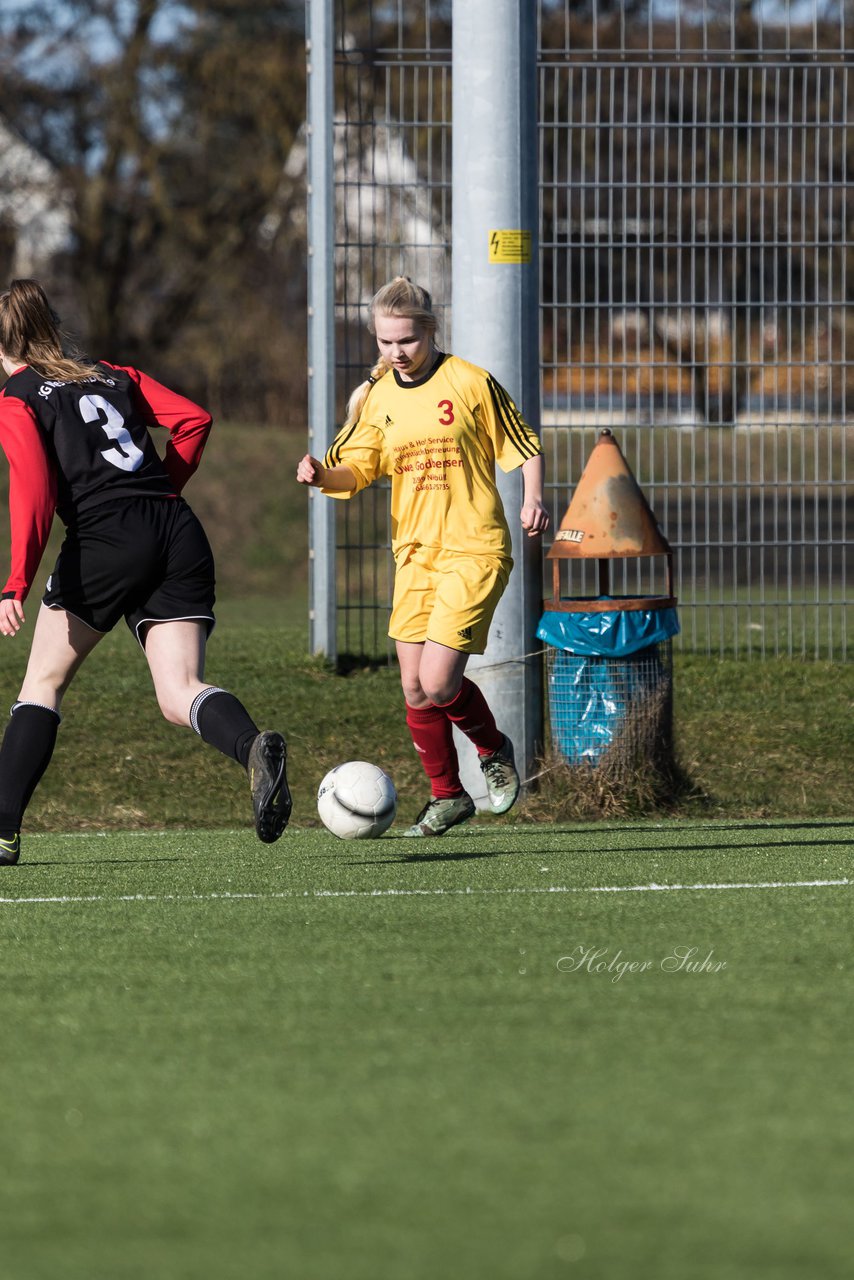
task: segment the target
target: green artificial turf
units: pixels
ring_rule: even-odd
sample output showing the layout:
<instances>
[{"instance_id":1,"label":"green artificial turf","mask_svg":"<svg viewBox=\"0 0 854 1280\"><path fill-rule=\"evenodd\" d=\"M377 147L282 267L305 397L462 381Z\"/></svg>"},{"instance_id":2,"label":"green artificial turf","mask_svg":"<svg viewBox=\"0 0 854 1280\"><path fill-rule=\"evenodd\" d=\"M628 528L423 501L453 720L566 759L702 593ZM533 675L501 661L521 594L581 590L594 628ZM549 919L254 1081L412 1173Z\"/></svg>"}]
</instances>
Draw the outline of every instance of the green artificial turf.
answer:
<instances>
[{"instance_id":1,"label":"green artificial turf","mask_svg":"<svg viewBox=\"0 0 854 1280\"><path fill-rule=\"evenodd\" d=\"M217 1280L238 1277L314 1280L513 1280L581 1275L591 1280L798 1280L849 1276L852 1239L847 1189L852 1123L850 1092L852 971L850 822L660 823L520 826L480 820L433 841L399 839L340 843L323 831L292 827L276 846L260 846L247 830L30 835L19 867L0 869L4 1089L0 1093L0 1145L5 1193L0 1239L2 1280ZM694 972L678 963L693 948Z\"/></svg>"}]
</instances>

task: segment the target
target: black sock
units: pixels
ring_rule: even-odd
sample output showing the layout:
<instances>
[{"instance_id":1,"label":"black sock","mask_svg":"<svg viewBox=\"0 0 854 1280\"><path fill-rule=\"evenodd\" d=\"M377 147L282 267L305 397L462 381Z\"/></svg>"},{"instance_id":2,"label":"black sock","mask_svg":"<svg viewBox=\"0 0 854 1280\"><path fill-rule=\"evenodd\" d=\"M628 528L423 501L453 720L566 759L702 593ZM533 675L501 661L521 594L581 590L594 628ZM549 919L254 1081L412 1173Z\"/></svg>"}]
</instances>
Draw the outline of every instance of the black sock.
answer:
<instances>
[{"instance_id":1,"label":"black sock","mask_svg":"<svg viewBox=\"0 0 854 1280\"><path fill-rule=\"evenodd\" d=\"M13 706L10 720L0 747L0 837L9 838L19 831L24 812L52 757L61 717L56 710L36 703L18 702Z\"/></svg>"},{"instance_id":2,"label":"black sock","mask_svg":"<svg viewBox=\"0 0 854 1280\"><path fill-rule=\"evenodd\" d=\"M247 768L250 746L260 731L240 701L231 693L216 687L208 687L195 698L190 710L190 724L203 740Z\"/></svg>"}]
</instances>

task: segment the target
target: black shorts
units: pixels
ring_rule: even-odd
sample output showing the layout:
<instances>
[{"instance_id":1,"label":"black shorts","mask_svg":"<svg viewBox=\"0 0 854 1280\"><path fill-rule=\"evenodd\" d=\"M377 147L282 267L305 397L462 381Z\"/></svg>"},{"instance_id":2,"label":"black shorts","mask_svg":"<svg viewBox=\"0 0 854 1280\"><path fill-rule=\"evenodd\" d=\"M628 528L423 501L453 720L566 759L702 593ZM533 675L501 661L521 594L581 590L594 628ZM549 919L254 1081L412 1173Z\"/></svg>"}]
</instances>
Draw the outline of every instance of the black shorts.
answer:
<instances>
[{"instance_id":1,"label":"black shorts","mask_svg":"<svg viewBox=\"0 0 854 1280\"><path fill-rule=\"evenodd\" d=\"M212 552L203 528L187 504L180 498L141 497L107 503L79 515L69 526L42 601L49 607L65 610L98 632L108 633L123 616L140 643L145 644L140 629L148 622L198 619L208 623L208 634L214 626L215 574Z\"/></svg>"}]
</instances>

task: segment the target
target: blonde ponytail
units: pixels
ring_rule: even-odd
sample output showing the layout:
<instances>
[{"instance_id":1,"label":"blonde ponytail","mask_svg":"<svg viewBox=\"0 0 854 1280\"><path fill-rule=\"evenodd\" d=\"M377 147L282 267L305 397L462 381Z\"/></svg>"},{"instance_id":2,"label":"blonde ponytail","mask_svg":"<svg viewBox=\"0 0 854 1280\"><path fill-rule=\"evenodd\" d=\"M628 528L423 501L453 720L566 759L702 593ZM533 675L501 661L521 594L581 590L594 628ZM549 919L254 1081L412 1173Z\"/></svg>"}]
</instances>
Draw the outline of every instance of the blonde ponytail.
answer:
<instances>
[{"instance_id":1,"label":"blonde ponytail","mask_svg":"<svg viewBox=\"0 0 854 1280\"><path fill-rule=\"evenodd\" d=\"M381 356L372 368L368 377L363 383L359 384L351 394L347 403L344 426L348 427L358 420L372 386L387 372L390 366Z\"/></svg>"}]
</instances>

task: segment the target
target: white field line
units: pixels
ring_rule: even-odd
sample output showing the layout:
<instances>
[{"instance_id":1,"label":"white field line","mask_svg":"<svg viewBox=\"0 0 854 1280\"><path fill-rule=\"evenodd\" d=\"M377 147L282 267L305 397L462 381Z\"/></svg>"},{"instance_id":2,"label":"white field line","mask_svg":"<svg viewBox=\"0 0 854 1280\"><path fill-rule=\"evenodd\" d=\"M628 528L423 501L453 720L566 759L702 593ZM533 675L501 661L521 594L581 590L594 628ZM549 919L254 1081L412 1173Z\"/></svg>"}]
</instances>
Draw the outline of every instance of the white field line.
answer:
<instances>
[{"instance_id":1,"label":"white field line","mask_svg":"<svg viewBox=\"0 0 854 1280\"><path fill-rule=\"evenodd\" d=\"M145 902L258 901L312 899L375 899L380 898L535 895L550 894L582 894L733 891L852 887L854 880L847 878L840 879L760 882L724 882L587 886L568 886L564 885L499 888L471 888L336 890L293 890L262 892L230 892L155 894L36 896L26 897L0 897L0 906L90 904L95 903Z\"/></svg>"}]
</instances>

